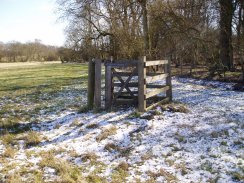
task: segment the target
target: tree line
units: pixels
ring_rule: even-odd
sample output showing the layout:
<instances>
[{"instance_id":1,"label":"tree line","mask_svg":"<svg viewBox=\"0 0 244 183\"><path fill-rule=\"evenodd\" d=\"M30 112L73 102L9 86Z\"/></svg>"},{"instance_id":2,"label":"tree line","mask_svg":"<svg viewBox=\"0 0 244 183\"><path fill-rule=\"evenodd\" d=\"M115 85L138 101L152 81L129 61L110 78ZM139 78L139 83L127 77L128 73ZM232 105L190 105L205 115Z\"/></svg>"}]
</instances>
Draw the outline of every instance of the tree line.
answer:
<instances>
[{"instance_id":1,"label":"tree line","mask_svg":"<svg viewBox=\"0 0 244 183\"><path fill-rule=\"evenodd\" d=\"M4 43L0 42L0 62L17 62L36 61L49 61L60 60L58 52L59 47L45 45L41 43L41 41L36 39L34 42L22 43L16 41L12 41L7 43Z\"/></svg>"},{"instance_id":2,"label":"tree line","mask_svg":"<svg viewBox=\"0 0 244 183\"><path fill-rule=\"evenodd\" d=\"M32 42L22 43L16 41L12 41L7 43L0 42L0 62L17 62L38 61L53 61L72 62L79 62L81 61L78 56L78 52L70 48L46 45L40 42L42 41L37 39L36 40Z\"/></svg>"},{"instance_id":3,"label":"tree line","mask_svg":"<svg viewBox=\"0 0 244 183\"><path fill-rule=\"evenodd\" d=\"M80 60L87 60L94 57L105 58L112 56L115 58L137 58L143 54L154 59L161 58L170 58L175 65L186 64L195 65L199 64L208 66L211 71L222 70L226 71L236 69L239 64L243 67L244 39L244 0L57 0L57 5L61 18L68 20L69 25L66 29L66 46L77 52Z\"/></svg>"}]
</instances>

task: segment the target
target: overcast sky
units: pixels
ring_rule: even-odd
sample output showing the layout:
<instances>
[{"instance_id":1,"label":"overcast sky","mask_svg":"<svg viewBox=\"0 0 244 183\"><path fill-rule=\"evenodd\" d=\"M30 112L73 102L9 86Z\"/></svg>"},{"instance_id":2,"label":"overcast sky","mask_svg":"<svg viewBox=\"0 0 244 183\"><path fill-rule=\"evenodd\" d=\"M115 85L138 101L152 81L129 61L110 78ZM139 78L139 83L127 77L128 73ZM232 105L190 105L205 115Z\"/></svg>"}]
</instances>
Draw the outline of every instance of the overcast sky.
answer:
<instances>
[{"instance_id":1,"label":"overcast sky","mask_svg":"<svg viewBox=\"0 0 244 183\"><path fill-rule=\"evenodd\" d=\"M0 0L0 41L4 42L4 43L15 40L24 43L24 42L33 41L36 39L42 40L42 43L50 45L60 46L64 44L64 32L65 24L57 20L58 16L55 12L55 0Z\"/></svg>"}]
</instances>

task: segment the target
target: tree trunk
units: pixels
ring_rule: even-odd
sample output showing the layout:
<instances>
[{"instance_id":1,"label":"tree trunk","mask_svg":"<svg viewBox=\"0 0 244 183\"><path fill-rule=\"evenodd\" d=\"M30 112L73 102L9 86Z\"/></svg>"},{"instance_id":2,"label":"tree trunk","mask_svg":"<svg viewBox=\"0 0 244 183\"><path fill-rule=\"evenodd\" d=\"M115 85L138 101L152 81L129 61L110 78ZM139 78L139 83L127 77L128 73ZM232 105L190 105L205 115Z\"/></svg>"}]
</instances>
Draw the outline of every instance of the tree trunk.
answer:
<instances>
[{"instance_id":1,"label":"tree trunk","mask_svg":"<svg viewBox=\"0 0 244 183\"><path fill-rule=\"evenodd\" d=\"M147 0L141 0L140 2L141 4L143 16L143 20L142 20L143 25L144 41L144 48L145 54L148 54L148 52L150 56L150 47L149 32L148 25L147 4Z\"/></svg>"},{"instance_id":2,"label":"tree trunk","mask_svg":"<svg viewBox=\"0 0 244 183\"><path fill-rule=\"evenodd\" d=\"M237 51L239 58L240 56L240 50L241 36L241 31L242 17L242 4L244 3L241 2L238 12L238 17L237 32L237 47L236 45L237 49Z\"/></svg>"},{"instance_id":3,"label":"tree trunk","mask_svg":"<svg viewBox=\"0 0 244 183\"><path fill-rule=\"evenodd\" d=\"M242 75L242 82L244 82L244 67L243 54L243 50L241 49L242 43L242 36L244 29L244 2L241 0L239 2L238 18L237 31L237 44L236 48L239 60L241 65Z\"/></svg>"},{"instance_id":4,"label":"tree trunk","mask_svg":"<svg viewBox=\"0 0 244 183\"><path fill-rule=\"evenodd\" d=\"M234 9L233 5L232 0L219 0L220 6L220 23L219 21L220 29L220 36L219 40L220 52L220 59L223 65L226 69L227 70L231 70L233 67L233 57L232 38L232 26L231 28L232 23L233 9Z\"/></svg>"}]
</instances>

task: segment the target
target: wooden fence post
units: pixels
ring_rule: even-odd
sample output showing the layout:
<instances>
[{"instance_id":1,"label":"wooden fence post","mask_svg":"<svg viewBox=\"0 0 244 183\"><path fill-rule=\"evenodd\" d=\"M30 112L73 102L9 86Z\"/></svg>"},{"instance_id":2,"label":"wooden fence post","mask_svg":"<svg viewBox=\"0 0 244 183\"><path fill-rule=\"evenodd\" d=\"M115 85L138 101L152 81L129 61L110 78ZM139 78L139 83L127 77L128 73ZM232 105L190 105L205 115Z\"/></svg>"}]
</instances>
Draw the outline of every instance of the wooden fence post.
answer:
<instances>
[{"instance_id":1,"label":"wooden fence post","mask_svg":"<svg viewBox=\"0 0 244 183\"><path fill-rule=\"evenodd\" d=\"M87 103L88 101L87 105L89 109L92 109L93 107L94 100L94 96L95 80L95 65L93 60L91 60L89 61L88 74L88 96Z\"/></svg>"},{"instance_id":2,"label":"wooden fence post","mask_svg":"<svg viewBox=\"0 0 244 183\"><path fill-rule=\"evenodd\" d=\"M172 90L171 75L171 61L169 58L168 62L169 63L165 65L166 73L168 73L168 75L166 79L166 85L170 87L169 88L166 92L166 97L168 97L170 102L171 100L172 102Z\"/></svg>"},{"instance_id":3,"label":"wooden fence post","mask_svg":"<svg viewBox=\"0 0 244 183\"><path fill-rule=\"evenodd\" d=\"M107 65L105 65L105 108L106 110L110 110L111 109L112 101L112 77L111 66Z\"/></svg>"},{"instance_id":4,"label":"wooden fence post","mask_svg":"<svg viewBox=\"0 0 244 183\"><path fill-rule=\"evenodd\" d=\"M181 57L180 59L180 70L182 76L183 74L183 61Z\"/></svg>"},{"instance_id":5,"label":"wooden fence post","mask_svg":"<svg viewBox=\"0 0 244 183\"><path fill-rule=\"evenodd\" d=\"M114 61L113 56L110 56L110 62L112 63Z\"/></svg>"},{"instance_id":6,"label":"wooden fence post","mask_svg":"<svg viewBox=\"0 0 244 183\"><path fill-rule=\"evenodd\" d=\"M102 80L101 73L101 61L100 59L96 59L95 61L94 59L95 65L95 86L94 91L95 89L94 93L95 92L94 102L95 106L96 109L100 109L101 107L101 78Z\"/></svg>"},{"instance_id":7,"label":"wooden fence post","mask_svg":"<svg viewBox=\"0 0 244 183\"><path fill-rule=\"evenodd\" d=\"M145 64L146 60L146 56L143 56L138 62L138 108L139 112L144 112L146 109L146 101L145 97L146 87L146 68Z\"/></svg>"}]
</instances>

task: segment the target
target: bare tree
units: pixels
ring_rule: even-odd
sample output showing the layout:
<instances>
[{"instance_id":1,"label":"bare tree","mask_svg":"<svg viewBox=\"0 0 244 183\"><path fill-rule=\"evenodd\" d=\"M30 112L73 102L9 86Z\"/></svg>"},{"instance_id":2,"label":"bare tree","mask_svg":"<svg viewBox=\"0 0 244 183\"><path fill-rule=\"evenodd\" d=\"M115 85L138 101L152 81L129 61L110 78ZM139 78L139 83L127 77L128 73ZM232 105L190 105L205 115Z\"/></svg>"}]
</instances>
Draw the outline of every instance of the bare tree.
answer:
<instances>
[{"instance_id":1,"label":"bare tree","mask_svg":"<svg viewBox=\"0 0 244 183\"><path fill-rule=\"evenodd\" d=\"M219 21L220 29L220 35L219 39L220 53L220 58L222 62L222 63L228 71L229 70L233 68L233 56L232 37L232 18L234 9L233 4L233 0L219 0L220 8L220 23Z\"/></svg>"}]
</instances>

